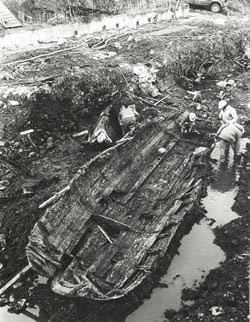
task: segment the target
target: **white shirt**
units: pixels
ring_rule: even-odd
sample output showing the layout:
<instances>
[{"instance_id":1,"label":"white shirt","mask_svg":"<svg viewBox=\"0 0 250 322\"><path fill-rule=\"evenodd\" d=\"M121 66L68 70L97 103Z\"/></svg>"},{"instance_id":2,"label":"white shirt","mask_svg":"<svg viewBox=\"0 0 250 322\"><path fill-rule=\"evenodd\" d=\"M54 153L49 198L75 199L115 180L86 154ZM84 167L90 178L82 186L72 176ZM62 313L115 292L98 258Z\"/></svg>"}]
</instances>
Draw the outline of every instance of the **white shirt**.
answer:
<instances>
[{"instance_id":1,"label":"white shirt","mask_svg":"<svg viewBox=\"0 0 250 322\"><path fill-rule=\"evenodd\" d=\"M237 122L238 118L236 110L231 106L229 105L227 105L225 109L220 111L219 117L222 121L222 123L227 124L231 124Z\"/></svg>"},{"instance_id":2,"label":"white shirt","mask_svg":"<svg viewBox=\"0 0 250 322\"><path fill-rule=\"evenodd\" d=\"M241 137L244 132L244 129L240 124L236 123L232 123L226 125L226 124L221 126L217 133L219 138L224 140L232 144L238 141Z\"/></svg>"}]
</instances>

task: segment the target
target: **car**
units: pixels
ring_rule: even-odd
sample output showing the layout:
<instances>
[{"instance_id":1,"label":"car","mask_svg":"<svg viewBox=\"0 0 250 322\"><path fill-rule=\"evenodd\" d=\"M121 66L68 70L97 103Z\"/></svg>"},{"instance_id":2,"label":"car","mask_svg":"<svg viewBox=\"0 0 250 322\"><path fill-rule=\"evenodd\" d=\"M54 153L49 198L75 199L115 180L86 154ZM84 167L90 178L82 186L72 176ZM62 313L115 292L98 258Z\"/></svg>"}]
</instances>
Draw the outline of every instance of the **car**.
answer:
<instances>
[{"instance_id":1,"label":"car","mask_svg":"<svg viewBox=\"0 0 250 322\"><path fill-rule=\"evenodd\" d=\"M225 8L228 2L228 0L185 0L185 2L191 5L195 5L207 7L214 13L218 13L224 8Z\"/></svg>"}]
</instances>

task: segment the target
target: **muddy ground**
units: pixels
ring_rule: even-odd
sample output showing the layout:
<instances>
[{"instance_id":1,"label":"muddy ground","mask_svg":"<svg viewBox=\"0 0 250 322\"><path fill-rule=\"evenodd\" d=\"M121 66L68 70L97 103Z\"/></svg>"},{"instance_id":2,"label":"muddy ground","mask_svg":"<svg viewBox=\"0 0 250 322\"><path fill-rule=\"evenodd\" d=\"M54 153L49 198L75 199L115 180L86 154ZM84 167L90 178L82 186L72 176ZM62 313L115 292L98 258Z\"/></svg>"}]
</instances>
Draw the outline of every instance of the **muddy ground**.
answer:
<instances>
[{"instance_id":1,"label":"muddy ground","mask_svg":"<svg viewBox=\"0 0 250 322\"><path fill-rule=\"evenodd\" d=\"M241 120L245 122L246 136L250 136L250 126L249 122L250 74L246 60L242 58L244 52L237 49L234 39L238 37L238 30L247 28L246 24L239 27L233 17L225 26L213 23L214 16L206 12L199 19L181 22L172 22L170 26L164 23L151 25L134 31L122 31L117 39L112 39L110 43L100 42L100 36L96 35L81 47L65 51L61 54L50 55L25 62L7 63L26 59L60 49L78 46L82 39L70 39L65 45L43 44L31 51L21 52L11 49L2 51L1 73L1 127L0 168L3 187L0 191L0 233L4 234L7 246L0 252L0 261L3 265L0 271L0 282L1 286L26 264L25 248L29 234L34 224L44 213L44 209L39 209L39 205L57 191L64 187L81 165L106 147L92 146L84 143L82 138L74 139L71 135L85 129L92 129L101 111L111 104L115 108L125 101L135 102L140 115L139 124L159 120L174 111L183 111L192 101L192 96L186 90L200 90L206 107L200 114L202 121L196 123L200 132L201 144L209 146L212 142L207 133L213 133L218 126L217 113L217 96L219 89L215 83L229 76L237 81L233 104L236 106ZM210 272L209 276L197 291L186 290L183 295L185 300L195 300L193 307L185 307L177 313L166 311L166 321L247 321L249 292L248 287L249 233L250 160L249 153L241 164L238 195L234 207L240 217L223 227L216 229L217 243L225 251L227 258L220 268ZM124 321L125 316L138 305L142 298L134 296L133 304L126 302L101 305L84 301L75 301L62 298L51 292L48 285L37 284L35 273L29 273L16 287L6 292L6 298L13 294L15 301L25 297L31 306L36 304L42 307L53 322L62 321ZM210 38L214 49L210 56L199 57L214 63L215 67L198 84L193 80L198 77L197 68L185 70L193 62L191 57L185 61L185 44L198 47ZM131 75L131 65L142 63L151 70L150 79L144 87L136 75ZM227 34L230 40L226 48L236 55L228 58L225 52L222 60L215 58L221 54L213 38ZM215 306L223 307L222 315L213 316L210 309ZM36 131L29 138L18 133L31 128ZM180 65L173 58L175 53L179 54ZM105 32L104 37L113 38L113 34ZM208 114L208 118L202 119L202 112ZM149 295L150 290L145 290L145 297ZM235 57L240 57L237 63L233 62ZM210 172L210 180L216 180ZM186 48L186 55L190 54L189 48ZM155 106L163 97L167 98ZM223 15L218 18L226 19Z\"/></svg>"}]
</instances>

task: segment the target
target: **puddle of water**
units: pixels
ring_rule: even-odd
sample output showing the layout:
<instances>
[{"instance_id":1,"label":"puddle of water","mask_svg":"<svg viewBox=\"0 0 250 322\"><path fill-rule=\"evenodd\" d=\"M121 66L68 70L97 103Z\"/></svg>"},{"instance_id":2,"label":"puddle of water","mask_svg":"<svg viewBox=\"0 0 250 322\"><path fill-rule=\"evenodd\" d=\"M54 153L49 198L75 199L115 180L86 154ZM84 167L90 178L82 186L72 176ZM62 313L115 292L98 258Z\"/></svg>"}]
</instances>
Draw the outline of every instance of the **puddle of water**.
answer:
<instances>
[{"instance_id":1,"label":"puddle of water","mask_svg":"<svg viewBox=\"0 0 250 322\"><path fill-rule=\"evenodd\" d=\"M215 165L215 169L217 172L216 181L211 184L207 189L207 197L203 199L203 204L208 212L207 217L211 218L216 221L212 227L224 225L240 216L231 209L234 203L235 198L238 192L238 186L236 185L239 175L236 165L233 160L233 153L230 149L229 160L228 164L222 165L221 166ZM211 157L219 161L219 150L218 145L215 148Z\"/></svg>"},{"instance_id":2,"label":"puddle of water","mask_svg":"<svg viewBox=\"0 0 250 322\"><path fill-rule=\"evenodd\" d=\"M22 313L18 314L8 312L8 306L4 306L6 307L0 307L0 322L29 322L33 321L44 322L49 322L49 318L46 312L42 309L37 306L30 308L26 308ZM36 280L34 285L37 284L47 285L48 278L42 276L38 276ZM14 302L14 297L12 294L9 299L10 302Z\"/></svg>"},{"instance_id":3,"label":"puddle of water","mask_svg":"<svg viewBox=\"0 0 250 322\"><path fill-rule=\"evenodd\" d=\"M42 309L37 306L33 307L29 307L19 314L12 313L8 312L9 305L4 307L0 307L0 322L29 322L33 321L42 322L49 322L49 318L46 312ZM39 275L35 281L36 284L47 284L48 278L43 277ZM14 302L14 297L12 294L9 299L10 302Z\"/></svg>"},{"instance_id":4,"label":"puddle of water","mask_svg":"<svg viewBox=\"0 0 250 322\"><path fill-rule=\"evenodd\" d=\"M150 299L146 300L139 308L126 318L126 322L162 322L164 319L164 312L168 309L179 310L183 304L181 300L182 292L184 288L195 289L204 281L210 270L218 267L221 262L225 260L225 255L221 248L214 244L215 236L212 229L216 226L224 225L239 216L231 209L234 203L234 199L237 194L238 188L235 184L236 177L238 176L236 165L234 164L231 152L228 164L226 168L215 166L217 173L217 179L207 190L207 195L202 202L207 211L207 218L202 219L199 223L194 225L190 233L182 239L179 254L174 257L166 275L162 277L160 282L166 284L166 287L154 289ZM219 152L218 145L213 152L213 158L218 160ZM215 223L211 226L212 219Z\"/></svg>"},{"instance_id":5,"label":"puddle of water","mask_svg":"<svg viewBox=\"0 0 250 322\"><path fill-rule=\"evenodd\" d=\"M45 311L42 310L37 307L33 308L29 308L27 309L23 312L19 314L11 313L8 312L8 305L4 307L0 308L0 321L3 322L35 322L33 321L42 322L49 322L49 320L48 316Z\"/></svg>"},{"instance_id":6,"label":"puddle of water","mask_svg":"<svg viewBox=\"0 0 250 322\"><path fill-rule=\"evenodd\" d=\"M179 254L174 257L166 275L161 279L160 283L165 283L169 286L166 288L156 288L153 292L151 298L145 301L143 305L126 318L126 322L162 322L164 319L164 313L166 309L173 309L177 311L181 308L181 296L183 288L191 288L198 287L199 285L205 278L211 269L218 267L219 263L225 259L225 255L221 248L213 243L215 237L210 227L204 218L199 224L195 224L189 234L183 238L179 250Z\"/></svg>"},{"instance_id":7,"label":"puddle of water","mask_svg":"<svg viewBox=\"0 0 250 322\"><path fill-rule=\"evenodd\" d=\"M208 211L207 217L211 218L215 220L214 225L213 223L212 228L224 225L233 220L239 217L238 214L233 211L232 211L231 207L233 206L235 197L236 197L238 189L238 187L235 187L231 190L225 192L221 192L211 186L208 189L208 196L203 200L203 204Z\"/></svg>"}]
</instances>

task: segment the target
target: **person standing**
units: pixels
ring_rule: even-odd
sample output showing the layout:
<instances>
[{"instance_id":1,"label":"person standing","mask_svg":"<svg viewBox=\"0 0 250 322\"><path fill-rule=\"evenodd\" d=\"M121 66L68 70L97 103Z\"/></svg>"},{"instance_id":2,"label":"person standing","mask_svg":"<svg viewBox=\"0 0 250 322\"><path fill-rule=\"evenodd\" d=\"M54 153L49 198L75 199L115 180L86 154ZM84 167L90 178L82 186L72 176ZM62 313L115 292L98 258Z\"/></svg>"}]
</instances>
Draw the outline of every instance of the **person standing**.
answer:
<instances>
[{"instance_id":1,"label":"person standing","mask_svg":"<svg viewBox=\"0 0 250 322\"><path fill-rule=\"evenodd\" d=\"M219 118L221 119L221 123L224 124L229 124L237 122L238 118L236 110L230 105L228 103L226 100L221 100L218 105L219 109L220 109Z\"/></svg>"},{"instance_id":2,"label":"person standing","mask_svg":"<svg viewBox=\"0 0 250 322\"><path fill-rule=\"evenodd\" d=\"M219 141L220 154L220 158L221 162L224 162L228 156L230 148L230 146L233 148L234 152L234 158L239 160L240 156L240 144L241 138L244 133L244 128L239 123L233 122L235 123L230 123L224 124L219 128L217 132L216 137Z\"/></svg>"}]
</instances>

